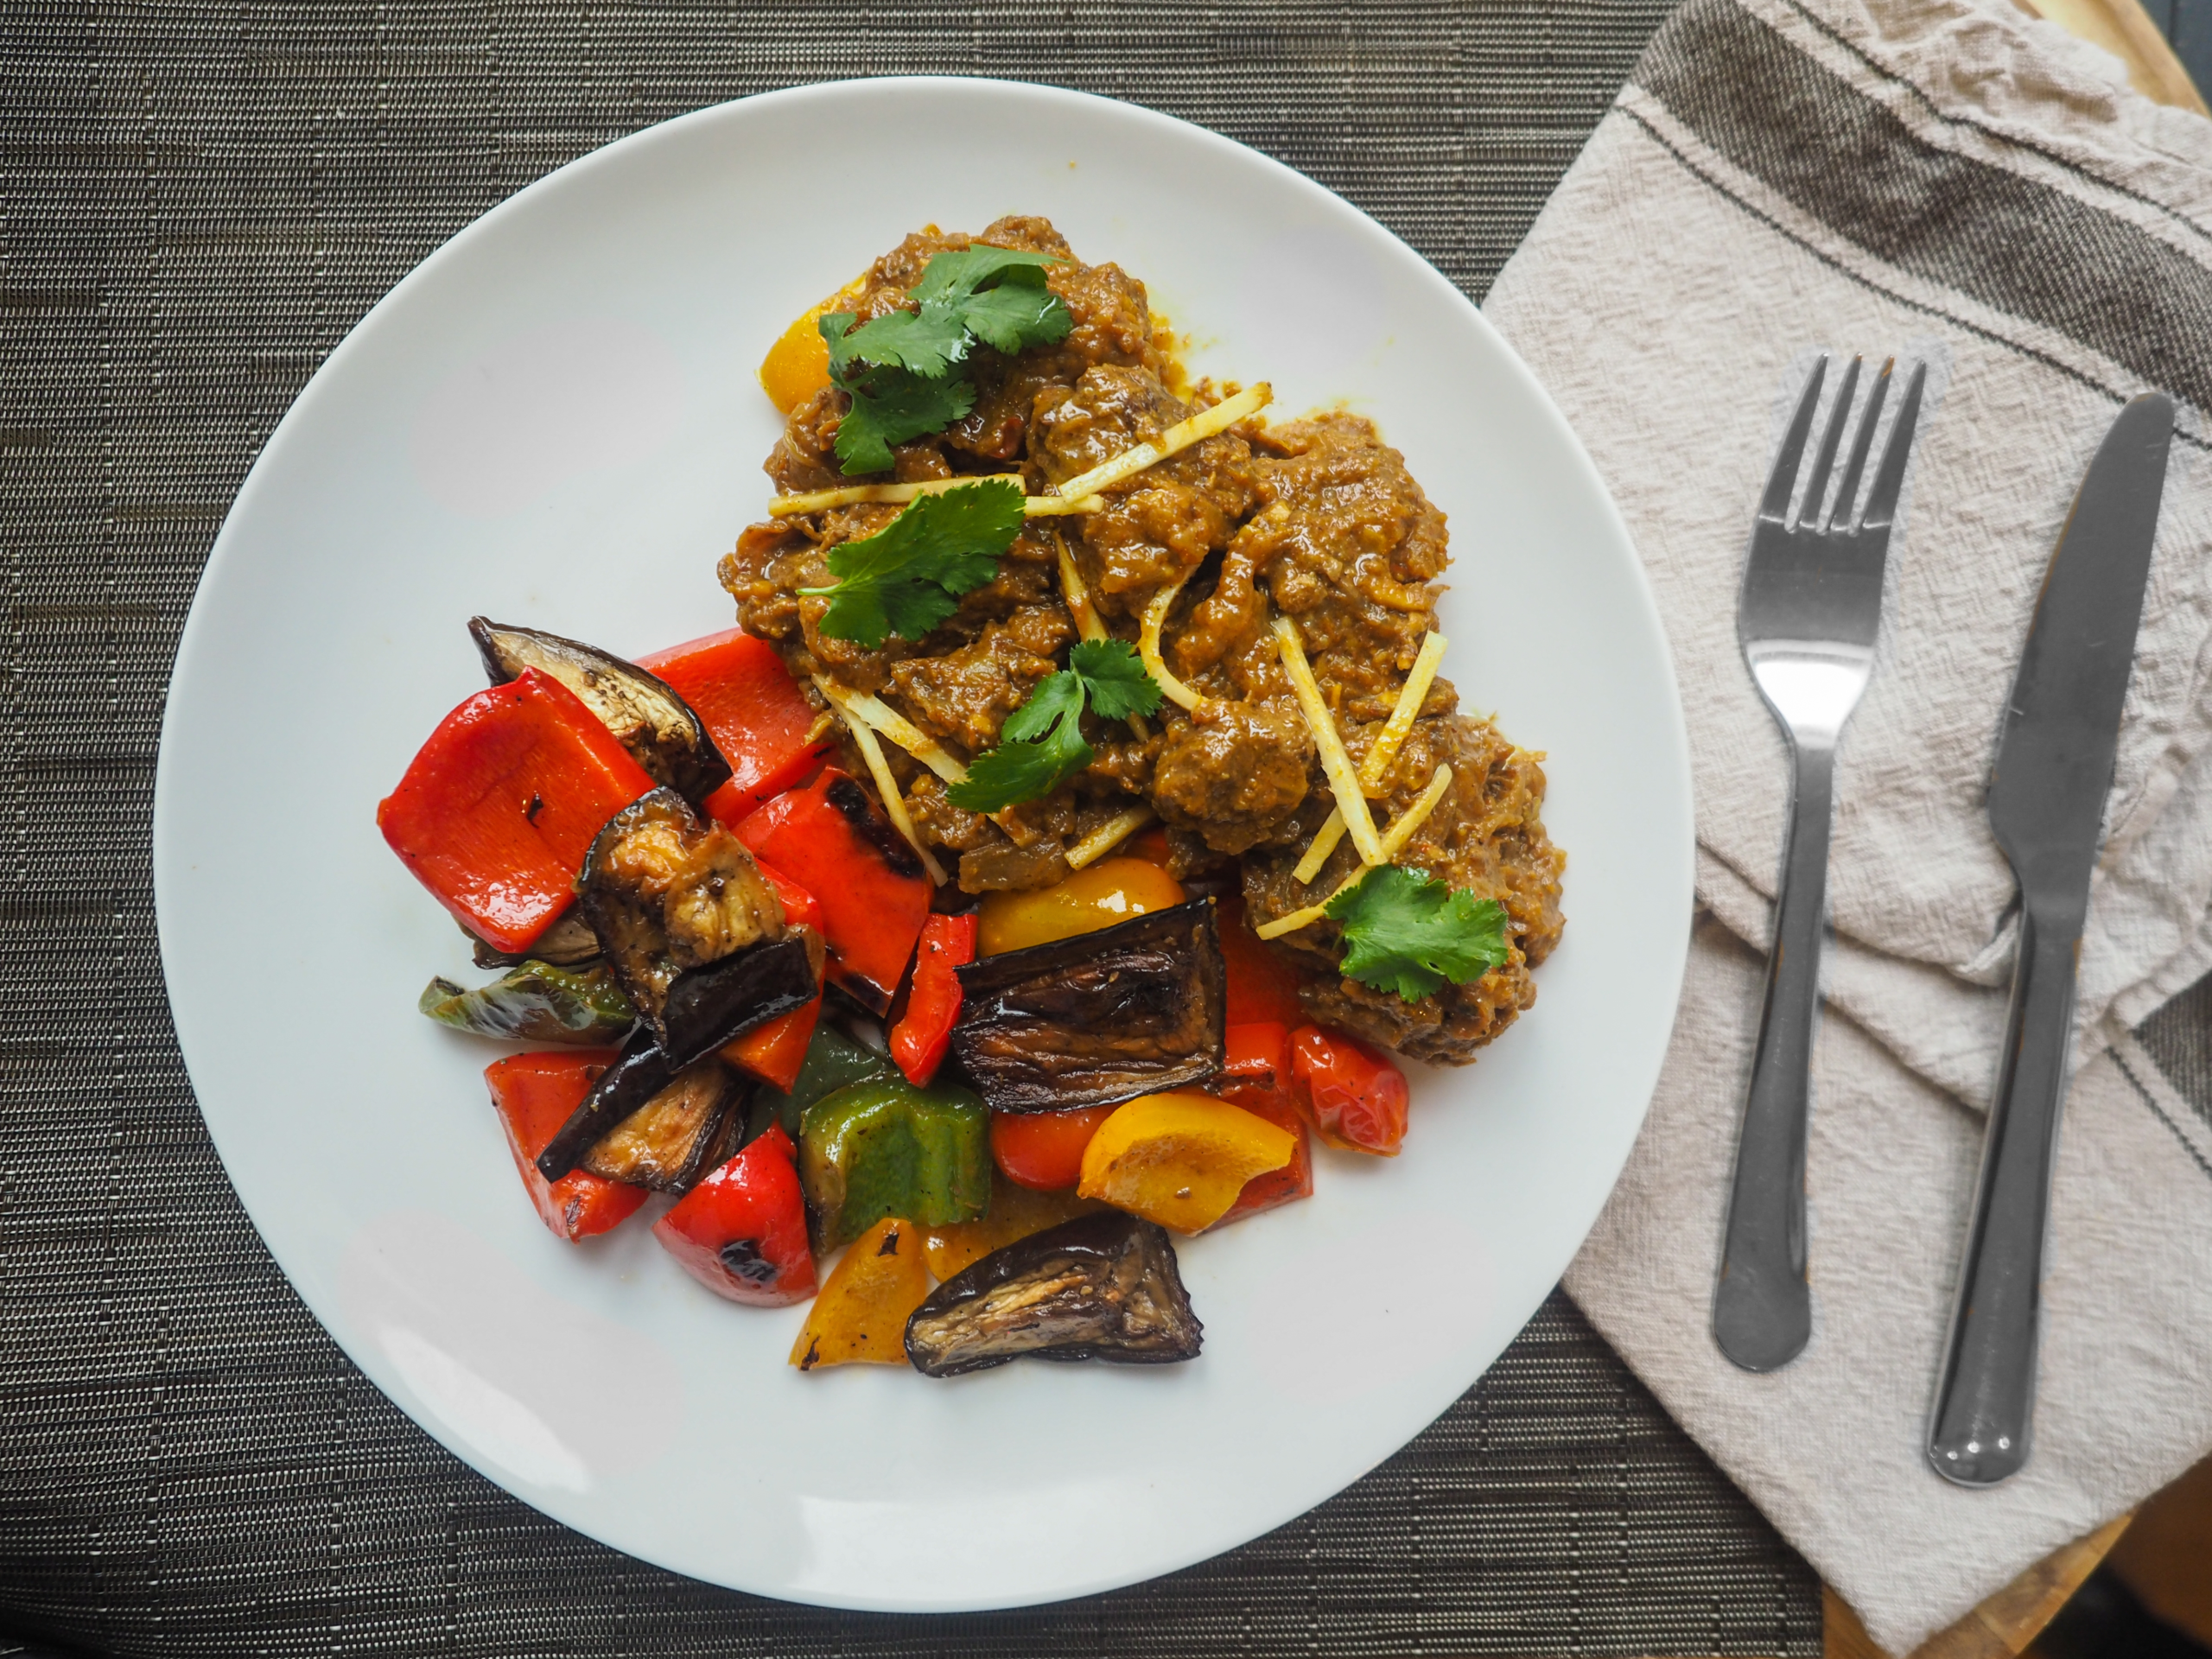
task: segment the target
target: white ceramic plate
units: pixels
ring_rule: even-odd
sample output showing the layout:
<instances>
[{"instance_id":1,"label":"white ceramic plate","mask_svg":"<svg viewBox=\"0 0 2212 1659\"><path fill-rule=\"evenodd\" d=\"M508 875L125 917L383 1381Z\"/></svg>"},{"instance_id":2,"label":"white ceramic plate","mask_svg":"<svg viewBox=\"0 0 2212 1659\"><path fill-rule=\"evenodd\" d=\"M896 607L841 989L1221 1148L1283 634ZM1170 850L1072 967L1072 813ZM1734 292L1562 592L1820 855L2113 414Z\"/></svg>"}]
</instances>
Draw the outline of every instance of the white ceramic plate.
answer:
<instances>
[{"instance_id":1,"label":"white ceramic plate","mask_svg":"<svg viewBox=\"0 0 2212 1659\"><path fill-rule=\"evenodd\" d=\"M614 143L523 191L437 251L372 311L314 378L254 467L217 543L182 638L162 742L154 837L161 938L177 1031L209 1128L251 1217L296 1288L351 1357L429 1432L493 1480L561 1521L651 1562L743 1590L842 1607L949 1611L1043 1602L1141 1580L1253 1539L1337 1491L1413 1437L1478 1377L1539 1304L1590 1227L1640 1124L1669 1029L1686 942L1693 857L1685 741L1660 624L1622 524L1584 453L1543 392L1463 296L1391 234L1306 179L1221 137L1142 110L1034 86L919 78L820 86L714 108ZM876 1366L801 1376L785 1359L804 1311L733 1308L688 1279L637 1221L581 1249L553 1239L524 1198L479 1076L494 1052L414 1013L426 977L467 968L456 929L382 844L372 814L436 720L482 682L462 623L478 611L636 653L729 625L714 565L769 493L759 466L779 429L753 372L787 321L923 222L972 229L1014 211L1049 214L1084 258L1122 263L1192 341L1194 372L1274 383L1280 415L1338 400L1375 416L1454 527L1447 673L1520 742L1550 753L1548 825L1568 852L1566 942L1539 973L1540 1004L1472 1069L1418 1076L1407 1153L1392 1162L1324 1154L1312 1201L1181 1246L1182 1268L1207 1335L1198 1362L1164 1369L1016 1365L944 1382Z\"/></svg>"}]
</instances>

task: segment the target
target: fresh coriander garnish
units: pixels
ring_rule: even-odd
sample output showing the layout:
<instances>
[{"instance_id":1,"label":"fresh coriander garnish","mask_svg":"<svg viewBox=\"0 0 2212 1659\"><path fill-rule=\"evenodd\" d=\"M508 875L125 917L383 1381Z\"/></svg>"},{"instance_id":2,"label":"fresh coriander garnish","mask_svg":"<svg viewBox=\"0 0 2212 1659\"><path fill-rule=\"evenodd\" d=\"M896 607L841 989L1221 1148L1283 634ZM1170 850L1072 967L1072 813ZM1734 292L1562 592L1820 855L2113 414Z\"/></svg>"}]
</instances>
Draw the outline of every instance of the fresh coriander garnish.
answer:
<instances>
[{"instance_id":1,"label":"fresh coriander garnish","mask_svg":"<svg viewBox=\"0 0 2212 1659\"><path fill-rule=\"evenodd\" d=\"M1462 985L1508 962L1510 953L1505 909L1496 899L1482 899L1421 873L1388 864L1376 867L1325 905L1324 914L1341 924L1347 950L1341 970L1350 977L1413 1002L1440 989L1446 982Z\"/></svg>"},{"instance_id":2,"label":"fresh coriander garnish","mask_svg":"<svg viewBox=\"0 0 2212 1659\"><path fill-rule=\"evenodd\" d=\"M958 608L958 596L990 582L1025 522L1024 494L1019 480L993 479L918 498L876 535L838 543L825 555L830 571L840 579L835 587L798 589L802 594L830 596L831 601L817 625L818 633L877 648L892 634L918 641Z\"/></svg>"},{"instance_id":3,"label":"fresh coriander garnish","mask_svg":"<svg viewBox=\"0 0 2212 1659\"><path fill-rule=\"evenodd\" d=\"M947 427L973 409L975 387L956 371L976 339L1007 353L1064 339L1072 324L1065 306L1046 287L1045 266L1059 262L1054 256L976 245L934 256L909 294L919 309L893 311L855 327L853 313L824 315L817 324L829 350L831 380L849 394L852 404L839 428L835 447L846 475L887 470L893 464L891 446Z\"/></svg>"},{"instance_id":4,"label":"fresh coriander garnish","mask_svg":"<svg viewBox=\"0 0 2212 1659\"><path fill-rule=\"evenodd\" d=\"M987 813L1048 795L1090 764L1094 752L1080 734L1079 721L1085 706L1104 719L1120 719L1157 712L1161 698L1160 689L1147 672L1134 647L1124 640L1104 639L1077 643L1070 653L1070 667L1042 680L1002 727L1000 745L976 758L963 779L947 787L947 799L963 810Z\"/></svg>"}]
</instances>

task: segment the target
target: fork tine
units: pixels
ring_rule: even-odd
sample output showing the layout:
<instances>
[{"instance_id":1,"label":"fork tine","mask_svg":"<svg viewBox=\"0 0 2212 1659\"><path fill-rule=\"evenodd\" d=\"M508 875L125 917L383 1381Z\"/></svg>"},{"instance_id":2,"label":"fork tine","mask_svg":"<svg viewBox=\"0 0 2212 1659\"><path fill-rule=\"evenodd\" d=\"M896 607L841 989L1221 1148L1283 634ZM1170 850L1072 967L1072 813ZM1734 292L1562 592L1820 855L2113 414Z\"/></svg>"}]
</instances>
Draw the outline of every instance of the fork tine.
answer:
<instances>
[{"instance_id":1,"label":"fork tine","mask_svg":"<svg viewBox=\"0 0 2212 1659\"><path fill-rule=\"evenodd\" d=\"M1827 487L1845 424L1850 416L1862 362L1860 356L1854 355L1847 365L1834 401L1807 485L1797 522L1807 526L1819 524Z\"/></svg>"},{"instance_id":2,"label":"fork tine","mask_svg":"<svg viewBox=\"0 0 2212 1659\"><path fill-rule=\"evenodd\" d=\"M1826 353L1817 358L1776 457L1758 511L1758 517L1779 521L1786 514L1828 363Z\"/></svg>"},{"instance_id":3,"label":"fork tine","mask_svg":"<svg viewBox=\"0 0 2212 1659\"><path fill-rule=\"evenodd\" d=\"M1888 359L1875 379L1855 434L1844 479L1837 493L1830 527L1848 527L1853 522L1859 488L1873 437L1891 385L1895 359Z\"/></svg>"},{"instance_id":4,"label":"fork tine","mask_svg":"<svg viewBox=\"0 0 2212 1659\"><path fill-rule=\"evenodd\" d=\"M1913 439L1925 378L1925 364L1915 364L1891 432L1883 458L1870 493L1862 524L1866 527L1885 526L1892 522Z\"/></svg>"}]
</instances>

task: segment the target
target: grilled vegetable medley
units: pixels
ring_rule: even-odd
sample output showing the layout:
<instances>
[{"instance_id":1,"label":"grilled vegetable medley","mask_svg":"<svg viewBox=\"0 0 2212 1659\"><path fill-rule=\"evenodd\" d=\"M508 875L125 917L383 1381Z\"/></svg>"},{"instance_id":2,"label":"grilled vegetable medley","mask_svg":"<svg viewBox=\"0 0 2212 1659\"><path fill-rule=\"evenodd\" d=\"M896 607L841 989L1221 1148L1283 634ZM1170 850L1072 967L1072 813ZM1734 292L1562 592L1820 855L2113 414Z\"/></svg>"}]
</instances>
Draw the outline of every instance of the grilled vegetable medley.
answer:
<instances>
[{"instance_id":1,"label":"grilled vegetable medley","mask_svg":"<svg viewBox=\"0 0 2212 1659\"><path fill-rule=\"evenodd\" d=\"M1340 412L1268 424L1269 388L1189 385L1140 283L1112 264L1084 264L1046 220L1010 218L974 236L919 232L789 327L760 369L786 429L766 465L776 493L720 567L739 626L635 658L542 630L471 618L466 630L490 679L434 730L377 814L387 842L460 925L484 983L431 977L420 1011L456 1032L518 1046L485 1071L524 1191L550 1231L579 1244L656 1203L653 1236L708 1290L757 1307L811 1301L790 1358L801 1370L871 1361L944 1378L1025 1357L1156 1363L1195 1357L1202 1336L1173 1243L1310 1196L1317 1152L1395 1157L1408 1135L1408 1084L1391 1055L1466 1065L1535 1001L1531 972L1559 940L1562 855L1544 833L1540 760L1457 706L1433 615L1446 522L1368 421Z\"/></svg>"}]
</instances>

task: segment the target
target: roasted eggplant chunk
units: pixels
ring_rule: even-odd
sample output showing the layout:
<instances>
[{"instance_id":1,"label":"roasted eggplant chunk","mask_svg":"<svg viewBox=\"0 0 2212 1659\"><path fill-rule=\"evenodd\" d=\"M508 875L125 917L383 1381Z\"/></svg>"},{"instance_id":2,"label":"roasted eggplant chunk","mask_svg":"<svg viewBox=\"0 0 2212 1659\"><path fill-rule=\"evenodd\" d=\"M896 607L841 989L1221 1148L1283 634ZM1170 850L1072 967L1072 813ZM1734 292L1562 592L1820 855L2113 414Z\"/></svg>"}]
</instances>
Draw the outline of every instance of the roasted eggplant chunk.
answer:
<instances>
[{"instance_id":1,"label":"roasted eggplant chunk","mask_svg":"<svg viewBox=\"0 0 2212 1659\"><path fill-rule=\"evenodd\" d=\"M610 729L649 776L699 802L733 774L696 713L671 686L642 668L593 646L542 631L493 623L479 615L467 625L493 685L514 680L526 668L537 668L575 694Z\"/></svg>"},{"instance_id":2,"label":"roasted eggplant chunk","mask_svg":"<svg viewBox=\"0 0 2212 1659\"><path fill-rule=\"evenodd\" d=\"M956 969L963 995L962 1012L952 1033L953 1052L992 1109L1014 1112L1058 1110L1111 1104L1202 1080L1217 1073L1224 1063L1224 970L1212 899L1205 899L1149 913L1104 930L980 959Z\"/></svg>"},{"instance_id":3,"label":"roasted eggplant chunk","mask_svg":"<svg viewBox=\"0 0 2212 1659\"><path fill-rule=\"evenodd\" d=\"M489 985L470 989L443 977L433 978L418 1001L419 1012L453 1028L499 1039L594 1046L618 1042L636 1021L636 1011L602 965L574 971L541 962L525 962Z\"/></svg>"},{"instance_id":4,"label":"roasted eggplant chunk","mask_svg":"<svg viewBox=\"0 0 2212 1659\"><path fill-rule=\"evenodd\" d=\"M573 906L532 942L526 952L512 953L501 950L465 927L462 933L472 942L474 964L480 969L515 967L527 962L541 962L564 968L577 968L598 962L602 954L600 942Z\"/></svg>"},{"instance_id":5,"label":"roasted eggplant chunk","mask_svg":"<svg viewBox=\"0 0 2212 1659\"><path fill-rule=\"evenodd\" d=\"M823 946L812 930L787 926L780 899L742 842L719 824L703 823L675 790L662 787L646 795L609 820L586 857L579 907L604 948L613 975L671 1060L678 1065L813 998L818 989Z\"/></svg>"},{"instance_id":6,"label":"roasted eggplant chunk","mask_svg":"<svg viewBox=\"0 0 2212 1659\"><path fill-rule=\"evenodd\" d=\"M1193 1358L1201 1351L1203 1326L1191 1307L1168 1236L1158 1224L1116 1211L1077 1217L996 1249L938 1287L908 1319L904 1342L911 1363L927 1376L947 1376L995 1366L1018 1357L1157 1364Z\"/></svg>"},{"instance_id":7,"label":"roasted eggplant chunk","mask_svg":"<svg viewBox=\"0 0 2212 1659\"><path fill-rule=\"evenodd\" d=\"M539 1173L552 1182L582 1166L605 1178L666 1190L681 1190L732 1153L741 1138L745 1087L733 1070L711 1055L685 1066L671 1065L646 1027L640 1026L535 1160Z\"/></svg>"},{"instance_id":8,"label":"roasted eggplant chunk","mask_svg":"<svg viewBox=\"0 0 2212 1659\"><path fill-rule=\"evenodd\" d=\"M550 1139L534 1161L547 1181L556 1181L576 1169L592 1146L673 1081L681 1068L670 1064L650 1027L639 1024L622 1046L614 1062L604 1070L576 1109Z\"/></svg>"},{"instance_id":9,"label":"roasted eggplant chunk","mask_svg":"<svg viewBox=\"0 0 2212 1659\"><path fill-rule=\"evenodd\" d=\"M735 1152L741 1132L745 1090L733 1068L710 1055L681 1070L670 1083L588 1147L580 1167L601 1178L666 1192L683 1192Z\"/></svg>"}]
</instances>

